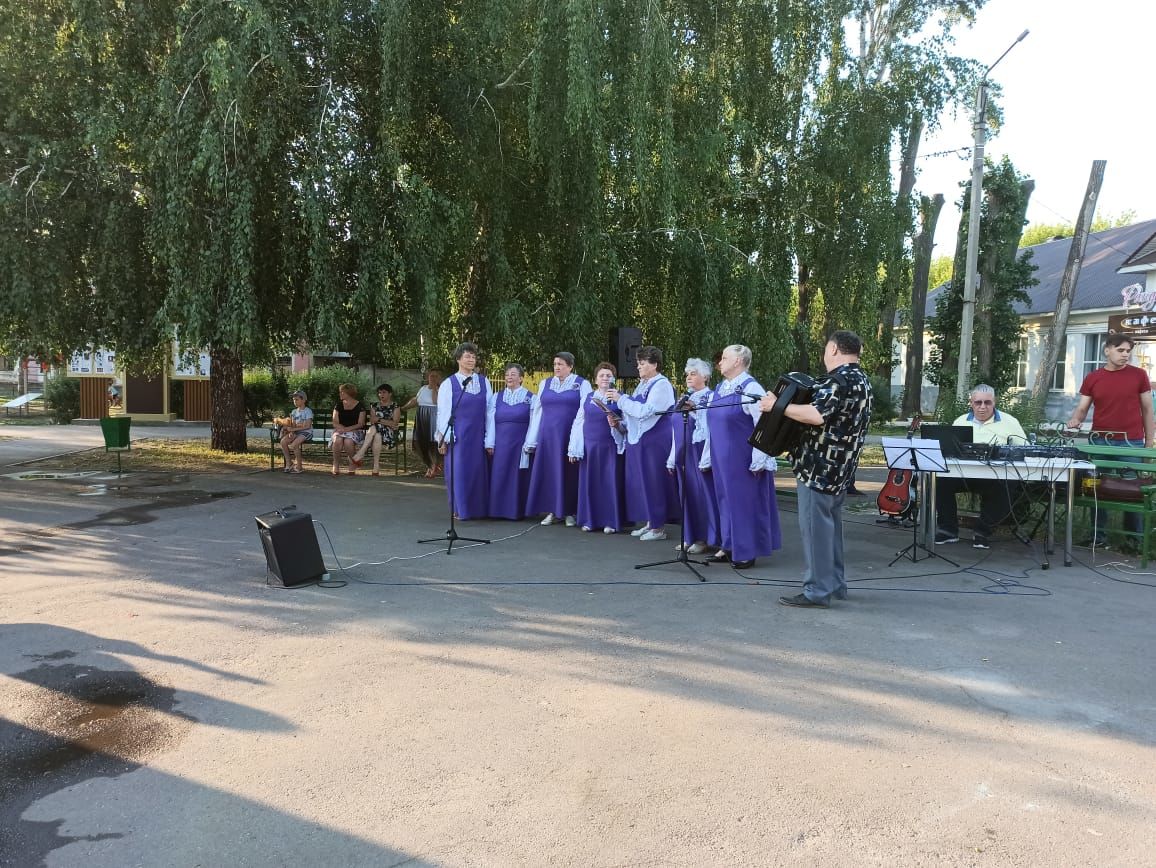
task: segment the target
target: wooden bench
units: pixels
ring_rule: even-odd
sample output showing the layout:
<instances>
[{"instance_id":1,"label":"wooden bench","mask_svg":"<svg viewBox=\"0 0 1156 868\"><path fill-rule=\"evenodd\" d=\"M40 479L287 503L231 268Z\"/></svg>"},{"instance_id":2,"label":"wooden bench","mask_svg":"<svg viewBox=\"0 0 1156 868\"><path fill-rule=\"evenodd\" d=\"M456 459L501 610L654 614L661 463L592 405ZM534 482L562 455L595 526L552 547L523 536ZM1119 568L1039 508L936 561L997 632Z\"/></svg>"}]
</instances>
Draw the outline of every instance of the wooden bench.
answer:
<instances>
[{"instance_id":1,"label":"wooden bench","mask_svg":"<svg viewBox=\"0 0 1156 868\"><path fill-rule=\"evenodd\" d=\"M1153 545L1156 528L1156 462L1156 449L1115 446L1079 445L1078 449L1096 466L1096 477L1086 476L1074 496L1073 505L1090 508L1093 519L1096 509L1124 514L1140 515L1141 525L1139 530L1124 529L1118 532L1137 541L1142 569L1156 554Z\"/></svg>"},{"instance_id":2,"label":"wooden bench","mask_svg":"<svg viewBox=\"0 0 1156 868\"><path fill-rule=\"evenodd\" d=\"M13 399L4 404L5 414L10 415L11 410L16 409L18 416L21 412L30 413L30 404L42 397L42 393L38 393L32 392Z\"/></svg>"},{"instance_id":3,"label":"wooden bench","mask_svg":"<svg viewBox=\"0 0 1156 868\"><path fill-rule=\"evenodd\" d=\"M331 419L323 419L315 417L313 427L314 437L302 445L302 459L309 457L331 463L332 455L329 445L332 429ZM401 412L395 445L391 448L384 448L383 453L386 458L392 453L394 462L393 470L395 475L408 468L408 421L406 412ZM276 470L278 459L283 458L280 442L281 428L271 423L269 427L270 443L270 471ZM367 452L366 461L371 461L372 452Z\"/></svg>"}]
</instances>

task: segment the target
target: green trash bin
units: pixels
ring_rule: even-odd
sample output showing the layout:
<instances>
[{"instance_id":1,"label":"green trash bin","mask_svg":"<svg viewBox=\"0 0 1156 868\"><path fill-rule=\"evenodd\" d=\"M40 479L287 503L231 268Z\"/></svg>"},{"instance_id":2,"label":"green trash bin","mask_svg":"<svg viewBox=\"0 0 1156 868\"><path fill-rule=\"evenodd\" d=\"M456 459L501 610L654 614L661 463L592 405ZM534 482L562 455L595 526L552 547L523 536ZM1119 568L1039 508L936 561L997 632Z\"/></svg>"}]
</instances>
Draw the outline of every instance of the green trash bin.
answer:
<instances>
[{"instance_id":1,"label":"green trash bin","mask_svg":"<svg viewBox=\"0 0 1156 868\"><path fill-rule=\"evenodd\" d=\"M130 448L130 435L131 417L124 416L102 418L100 422L106 450Z\"/></svg>"}]
</instances>

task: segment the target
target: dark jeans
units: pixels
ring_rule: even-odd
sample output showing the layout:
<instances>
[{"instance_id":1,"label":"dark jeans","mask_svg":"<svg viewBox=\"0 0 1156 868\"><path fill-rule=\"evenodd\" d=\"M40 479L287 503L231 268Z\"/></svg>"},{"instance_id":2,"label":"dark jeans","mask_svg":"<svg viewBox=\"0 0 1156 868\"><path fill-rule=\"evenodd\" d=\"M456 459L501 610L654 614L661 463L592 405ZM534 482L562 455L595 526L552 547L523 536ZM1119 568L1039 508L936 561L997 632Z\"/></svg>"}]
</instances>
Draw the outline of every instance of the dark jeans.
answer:
<instances>
[{"instance_id":1,"label":"dark jeans","mask_svg":"<svg viewBox=\"0 0 1156 868\"><path fill-rule=\"evenodd\" d=\"M956 495L961 492L971 492L979 495L981 506L979 517L975 530L977 536L991 537L995 528L1011 513L1012 492L1016 483L989 479L972 480L941 476L937 479L936 498L937 527L957 536L959 529Z\"/></svg>"},{"instance_id":2,"label":"dark jeans","mask_svg":"<svg viewBox=\"0 0 1156 868\"><path fill-rule=\"evenodd\" d=\"M1104 446L1114 446L1136 448L1144 448L1146 442L1142 439L1112 438L1094 434L1089 437L1089 445ZM1094 534L1094 542L1096 546L1103 546L1107 541L1107 534L1108 510L1096 510ZM1137 513L1124 513L1124 526L1127 531L1139 533L1142 529L1142 516ZM1121 476L1136 476L1130 471L1121 471ZM1142 459L1135 463L1144 463Z\"/></svg>"}]
</instances>

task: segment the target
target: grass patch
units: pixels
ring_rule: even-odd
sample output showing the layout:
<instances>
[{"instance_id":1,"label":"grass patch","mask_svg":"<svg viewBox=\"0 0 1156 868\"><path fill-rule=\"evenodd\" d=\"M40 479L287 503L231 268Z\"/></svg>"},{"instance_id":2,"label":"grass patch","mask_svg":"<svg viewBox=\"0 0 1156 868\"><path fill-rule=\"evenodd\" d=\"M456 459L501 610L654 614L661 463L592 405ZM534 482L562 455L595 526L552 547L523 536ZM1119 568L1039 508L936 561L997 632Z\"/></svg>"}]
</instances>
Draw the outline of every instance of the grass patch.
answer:
<instances>
[{"instance_id":1,"label":"grass patch","mask_svg":"<svg viewBox=\"0 0 1156 868\"><path fill-rule=\"evenodd\" d=\"M132 449L122 453L121 459L124 470L137 472L154 471L172 471L215 473L250 472L269 469L269 441L267 437L248 437L248 452L237 454L212 450L210 438L169 439L164 438L133 440ZM102 447L95 448L52 459L52 467L62 470L105 470L116 465L116 456ZM305 455L305 470L327 470L331 465L330 461L316 453ZM424 470L419 458L410 451L408 469L403 462L400 472ZM383 453L381 460L382 473L391 475L393 471L393 453ZM366 469L370 466L372 458L370 453L367 457ZM279 455L274 466L281 468L281 460Z\"/></svg>"}]
</instances>

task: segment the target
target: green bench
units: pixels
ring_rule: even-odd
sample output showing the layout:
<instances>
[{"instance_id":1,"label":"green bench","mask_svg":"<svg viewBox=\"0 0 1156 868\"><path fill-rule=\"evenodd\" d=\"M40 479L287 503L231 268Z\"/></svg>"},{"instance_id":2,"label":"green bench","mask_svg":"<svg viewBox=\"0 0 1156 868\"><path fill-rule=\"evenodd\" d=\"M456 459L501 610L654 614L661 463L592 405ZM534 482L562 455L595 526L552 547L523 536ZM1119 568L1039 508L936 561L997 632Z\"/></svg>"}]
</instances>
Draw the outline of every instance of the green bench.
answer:
<instances>
[{"instance_id":1,"label":"green bench","mask_svg":"<svg viewBox=\"0 0 1156 868\"><path fill-rule=\"evenodd\" d=\"M302 447L302 458L315 458L327 462L332 462L332 454L329 445L332 429L331 419L315 417L313 427L314 435L313 440L305 442ZM399 421L397 441L392 448L383 449L383 456L387 459L392 453L394 475L408 469L408 420L406 412L401 412ZM280 445L280 427L270 423L269 429L270 443L270 471L276 470L278 459L284 458ZM372 462L372 453L367 451L366 464Z\"/></svg>"},{"instance_id":2,"label":"green bench","mask_svg":"<svg viewBox=\"0 0 1156 868\"><path fill-rule=\"evenodd\" d=\"M1087 475L1080 484L1073 500L1073 506L1090 508L1090 528L1097 508L1111 513L1134 514L1141 516L1140 530L1112 530L1134 540L1138 545L1142 568L1146 567L1149 560L1156 557L1153 545L1156 528L1156 462L1156 449L1115 446L1079 445L1078 449L1096 468L1096 476Z\"/></svg>"}]
</instances>

